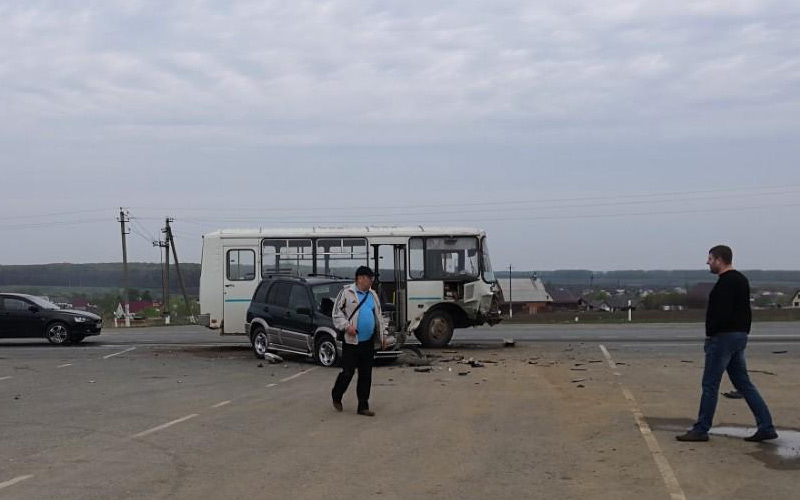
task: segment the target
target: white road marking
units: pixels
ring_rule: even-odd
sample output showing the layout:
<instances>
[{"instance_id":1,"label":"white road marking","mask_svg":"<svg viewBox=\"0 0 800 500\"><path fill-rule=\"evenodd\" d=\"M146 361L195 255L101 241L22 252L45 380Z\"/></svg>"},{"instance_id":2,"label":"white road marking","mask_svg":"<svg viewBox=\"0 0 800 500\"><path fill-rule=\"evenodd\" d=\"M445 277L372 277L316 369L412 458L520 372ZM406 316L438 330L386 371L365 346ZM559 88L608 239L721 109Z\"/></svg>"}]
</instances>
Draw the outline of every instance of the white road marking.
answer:
<instances>
[{"instance_id":1,"label":"white road marking","mask_svg":"<svg viewBox=\"0 0 800 500\"><path fill-rule=\"evenodd\" d=\"M212 406L214 409L218 408L231 404L231 402L229 399L228 401L224 401Z\"/></svg>"},{"instance_id":2,"label":"white road marking","mask_svg":"<svg viewBox=\"0 0 800 500\"><path fill-rule=\"evenodd\" d=\"M72 362L67 364L65 364L57 366L58 369L73 366Z\"/></svg>"},{"instance_id":3,"label":"white road marking","mask_svg":"<svg viewBox=\"0 0 800 500\"><path fill-rule=\"evenodd\" d=\"M9 380L13 378L12 376L7 376L3 377L0 377L0 381Z\"/></svg>"},{"instance_id":4,"label":"white road marking","mask_svg":"<svg viewBox=\"0 0 800 500\"><path fill-rule=\"evenodd\" d=\"M167 423L131 436L133 438L140 438L159 431L189 420L199 416L199 414L192 414L187 416Z\"/></svg>"},{"instance_id":5,"label":"white road marking","mask_svg":"<svg viewBox=\"0 0 800 500\"><path fill-rule=\"evenodd\" d=\"M126 353L132 351L136 349L136 347L132 347L123 351L108 355L103 357L103 359L107 359Z\"/></svg>"},{"instance_id":6,"label":"white road marking","mask_svg":"<svg viewBox=\"0 0 800 500\"><path fill-rule=\"evenodd\" d=\"M649 449L659 471L663 479L672 500L686 500L686 496L675 474L652 431L643 414L639 408L638 404L630 390L621 383L619 383L623 393L630 406L639 429ZM607 360L611 368L615 371L617 366L610 354L604 345L600 345L600 349Z\"/></svg>"},{"instance_id":7,"label":"white road marking","mask_svg":"<svg viewBox=\"0 0 800 500\"><path fill-rule=\"evenodd\" d=\"M302 371L294 375L287 377L278 381L281 383L286 382L297 378L308 373L317 369L319 367L315 367L307 370Z\"/></svg>"},{"instance_id":8,"label":"white road marking","mask_svg":"<svg viewBox=\"0 0 800 500\"><path fill-rule=\"evenodd\" d=\"M276 386L278 384L273 383L268 385L267 384L266 388L271 388Z\"/></svg>"},{"instance_id":9,"label":"white road marking","mask_svg":"<svg viewBox=\"0 0 800 500\"><path fill-rule=\"evenodd\" d=\"M34 477L33 475L24 475L26 476L21 476L2 483L0 483L0 490L30 479Z\"/></svg>"}]
</instances>

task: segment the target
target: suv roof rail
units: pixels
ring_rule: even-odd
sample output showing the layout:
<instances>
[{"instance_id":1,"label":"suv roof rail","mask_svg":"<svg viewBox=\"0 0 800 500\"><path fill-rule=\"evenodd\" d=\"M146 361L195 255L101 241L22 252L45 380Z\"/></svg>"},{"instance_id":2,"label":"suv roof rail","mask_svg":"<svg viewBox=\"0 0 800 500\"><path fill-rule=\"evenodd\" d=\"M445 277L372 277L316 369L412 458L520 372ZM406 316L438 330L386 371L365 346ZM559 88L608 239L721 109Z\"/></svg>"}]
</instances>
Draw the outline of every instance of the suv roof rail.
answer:
<instances>
[{"instance_id":1,"label":"suv roof rail","mask_svg":"<svg viewBox=\"0 0 800 500\"><path fill-rule=\"evenodd\" d=\"M285 278L289 278L299 280L305 282L305 278L294 274L288 273L270 273L263 275L263 279Z\"/></svg>"}]
</instances>

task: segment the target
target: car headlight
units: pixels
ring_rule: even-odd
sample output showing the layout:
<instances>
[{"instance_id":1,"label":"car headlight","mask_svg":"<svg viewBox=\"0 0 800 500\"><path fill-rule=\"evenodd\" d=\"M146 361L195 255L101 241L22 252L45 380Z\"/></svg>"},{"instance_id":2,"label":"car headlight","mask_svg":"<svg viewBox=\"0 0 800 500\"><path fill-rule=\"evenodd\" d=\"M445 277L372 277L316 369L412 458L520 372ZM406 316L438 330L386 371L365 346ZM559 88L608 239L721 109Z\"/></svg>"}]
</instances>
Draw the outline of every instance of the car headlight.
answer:
<instances>
[{"instance_id":1,"label":"car headlight","mask_svg":"<svg viewBox=\"0 0 800 500\"><path fill-rule=\"evenodd\" d=\"M74 320L77 323L84 323L89 321L89 319L85 317L75 317Z\"/></svg>"}]
</instances>

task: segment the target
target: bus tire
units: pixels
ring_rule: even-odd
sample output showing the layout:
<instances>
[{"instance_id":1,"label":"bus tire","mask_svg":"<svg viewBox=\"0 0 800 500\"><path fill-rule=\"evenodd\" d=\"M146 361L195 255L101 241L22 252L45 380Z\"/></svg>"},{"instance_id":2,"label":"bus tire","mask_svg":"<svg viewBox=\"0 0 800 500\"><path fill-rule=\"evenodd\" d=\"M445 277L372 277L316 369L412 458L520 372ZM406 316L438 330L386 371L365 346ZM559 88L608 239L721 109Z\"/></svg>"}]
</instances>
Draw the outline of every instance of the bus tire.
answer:
<instances>
[{"instance_id":1,"label":"bus tire","mask_svg":"<svg viewBox=\"0 0 800 500\"><path fill-rule=\"evenodd\" d=\"M453 334L453 321L451 315L447 312L440 309L428 313L420 326L418 337L423 347L430 348L441 348L447 346L451 339Z\"/></svg>"},{"instance_id":2,"label":"bus tire","mask_svg":"<svg viewBox=\"0 0 800 500\"><path fill-rule=\"evenodd\" d=\"M314 352L314 360L319 364L326 367L333 367L337 365L339 361L339 356L335 340L329 334L321 334L315 343Z\"/></svg>"},{"instance_id":3,"label":"bus tire","mask_svg":"<svg viewBox=\"0 0 800 500\"><path fill-rule=\"evenodd\" d=\"M267 332L262 326L258 325L253 328L251 343L255 357L259 359L265 359L267 353L269 349L269 338Z\"/></svg>"}]
</instances>

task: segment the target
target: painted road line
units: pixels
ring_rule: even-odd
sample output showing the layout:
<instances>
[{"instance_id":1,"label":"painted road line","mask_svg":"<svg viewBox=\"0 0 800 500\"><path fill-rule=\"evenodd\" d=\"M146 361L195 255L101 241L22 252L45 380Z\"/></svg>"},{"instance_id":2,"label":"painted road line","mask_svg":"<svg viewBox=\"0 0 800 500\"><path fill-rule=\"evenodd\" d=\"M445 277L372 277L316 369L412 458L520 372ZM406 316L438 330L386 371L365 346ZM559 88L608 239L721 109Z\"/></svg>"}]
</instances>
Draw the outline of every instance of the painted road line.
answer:
<instances>
[{"instance_id":1,"label":"painted road line","mask_svg":"<svg viewBox=\"0 0 800 500\"><path fill-rule=\"evenodd\" d=\"M9 380L13 378L12 376L7 376L3 377L0 377L0 381Z\"/></svg>"},{"instance_id":2,"label":"painted road line","mask_svg":"<svg viewBox=\"0 0 800 500\"><path fill-rule=\"evenodd\" d=\"M316 368L311 368L307 370L302 371L294 375L279 380L280 383L287 382L291 380L295 379L308 373L317 369L319 367L314 367Z\"/></svg>"},{"instance_id":3,"label":"painted road line","mask_svg":"<svg viewBox=\"0 0 800 500\"><path fill-rule=\"evenodd\" d=\"M211 407L214 408L214 409L223 407L227 405L231 404L232 401L228 400L229 401L224 401L216 404Z\"/></svg>"},{"instance_id":4,"label":"painted road line","mask_svg":"<svg viewBox=\"0 0 800 500\"><path fill-rule=\"evenodd\" d=\"M674 472L662 450L657 440L639 407L639 406L631 391L621 383L618 383L622 390L624 396L628 402L633 413L635 420L661 475L672 500L686 500L686 496ZM610 354L604 345L600 345L600 349L607 360L611 368L615 371L617 366Z\"/></svg>"},{"instance_id":5,"label":"painted road line","mask_svg":"<svg viewBox=\"0 0 800 500\"><path fill-rule=\"evenodd\" d=\"M132 351L136 349L136 347L132 347L123 351L108 355L103 357L103 359L107 359L126 353Z\"/></svg>"},{"instance_id":6,"label":"painted road line","mask_svg":"<svg viewBox=\"0 0 800 500\"><path fill-rule=\"evenodd\" d=\"M154 433L168 428L178 424L189 420L199 416L199 414L192 414L187 416L167 423L131 436L133 438L140 438Z\"/></svg>"},{"instance_id":7,"label":"painted road line","mask_svg":"<svg viewBox=\"0 0 800 500\"><path fill-rule=\"evenodd\" d=\"M26 476L21 476L2 483L0 483L0 490L14 485L30 479L34 477L33 475L24 475Z\"/></svg>"},{"instance_id":8,"label":"painted road line","mask_svg":"<svg viewBox=\"0 0 800 500\"><path fill-rule=\"evenodd\" d=\"M57 366L58 369L69 367L74 365L71 363L67 363L69 364L65 364Z\"/></svg>"},{"instance_id":9,"label":"painted road line","mask_svg":"<svg viewBox=\"0 0 800 500\"><path fill-rule=\"evenodd\" d=\"M273 383L271 384L269 384L265 387L267 388L271 388L276 386L278 384Z\"/></svg>"}]
</instances>

